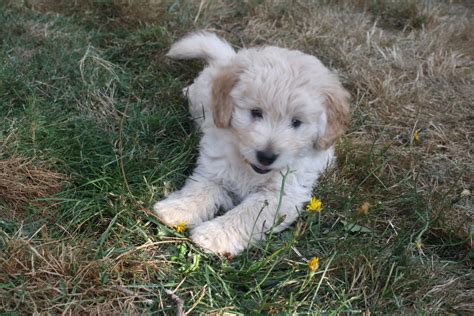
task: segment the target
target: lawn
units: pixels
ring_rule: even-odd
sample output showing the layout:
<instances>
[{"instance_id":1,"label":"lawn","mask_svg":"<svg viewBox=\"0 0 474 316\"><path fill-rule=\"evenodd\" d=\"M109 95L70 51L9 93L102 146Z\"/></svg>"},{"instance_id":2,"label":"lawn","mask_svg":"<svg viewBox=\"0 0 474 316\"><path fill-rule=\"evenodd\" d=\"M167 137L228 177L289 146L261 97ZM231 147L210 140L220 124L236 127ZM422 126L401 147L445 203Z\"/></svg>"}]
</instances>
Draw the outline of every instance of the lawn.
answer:
<instances>
[{"instance_id":1,"label":"lawn","mask_svg":"<svg viewBox=\"0 0 474 316\"><path fill-rule=\"evenodd\" d=\"M474 8L469 1L374 1L221 1L17 0L0 0L0 313L25 314L41 313L208 314L462 314L474 314L473 239L474 228L473 191L474 73ZM204 28L215 31L238 48L266 44L298 49L313 54L338 73L352 97L349 129L337 145L338 164L324 175L313 193L324 203L322 213L305 212L291 228L232 258L207 254L192 244L187 236L161 224L149 210L154 202L182 185L196 161L199 134L189 118L181 91L204 66L200 61L173 62L164 57L172 42L190 31ZM316 256L320 261L315 273L308 268L308 261Z\"/></svg>"}]
</instances>

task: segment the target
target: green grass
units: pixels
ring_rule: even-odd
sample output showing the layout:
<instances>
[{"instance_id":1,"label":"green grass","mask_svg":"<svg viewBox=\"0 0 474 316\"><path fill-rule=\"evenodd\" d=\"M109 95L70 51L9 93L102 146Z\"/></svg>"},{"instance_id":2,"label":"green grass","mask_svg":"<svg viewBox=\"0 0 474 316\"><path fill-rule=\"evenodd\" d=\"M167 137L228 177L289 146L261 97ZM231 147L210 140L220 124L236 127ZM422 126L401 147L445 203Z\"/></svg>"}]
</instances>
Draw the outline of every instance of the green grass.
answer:
<instances>
[{"instance_id":1,"label":"green grass","mask_svg":"<svg viewBox=\"0 0 474 316\"><path fill-rule=\"evenodd\" d=\"M181 90L202 68L199 62L172 62L163 57L172 41L192 28L197 8L176 3L164 4L157 11L161 22L141 23L136 17L126 20L115 1L79 2L89 10L74 7L53 7L58 13L46 13L34 6L0 2L0 115L0 161L20 156L65 175L61 190L17 206L0 197L0 312L15 313L107 312L174 314L178 302L166 290L174 292L184 303L184 310L194 313L279 314L400 313L406 314L467 313L473 312L471 275L472 257L468 244L469 238L443 226L444 219L458 194L455 188L465 177L466 173L459 173L449 186L439 187L420 182L423 172L406 166L421 157L415 144L386 142L384 137L394 131L375 123L364 98L357 98L348 135L338 145L338 166L323 177L314 192L325 203L322 214L304 213L294 226L233 258L223 258L203 253L185 237L159 223L147 210L168 191L178 189L192 169L196 158L199 135L188 117L186 101L180 97ZM284 26L288 8L281 4L273 12L257 0L242 7L207 8L198 22L197 28L216 20L216 12L224 12L223 26L239 20L250 20L268 9L268 19L281 19ZM417 20L415 7L411 4L398 18L410 29L419 29L426 16ZM330 55L331 47L321 40L317 45L327 54L321 59L340 66L342 72L350 73L343 58ZM383 16L391 5L369 2L369 12ZM321 258L317 273L309 273L306 260L314 256ZM360 214L356 209L364 202L370 202L369 214ZM358 82L349 85L354 96L360 92ZM362 143L358 137L361 130L369 134ZM416 241L424 243L421 249L416 248ZM41 181L48 181L47 172Z\"/></svg>"}]
</instances>

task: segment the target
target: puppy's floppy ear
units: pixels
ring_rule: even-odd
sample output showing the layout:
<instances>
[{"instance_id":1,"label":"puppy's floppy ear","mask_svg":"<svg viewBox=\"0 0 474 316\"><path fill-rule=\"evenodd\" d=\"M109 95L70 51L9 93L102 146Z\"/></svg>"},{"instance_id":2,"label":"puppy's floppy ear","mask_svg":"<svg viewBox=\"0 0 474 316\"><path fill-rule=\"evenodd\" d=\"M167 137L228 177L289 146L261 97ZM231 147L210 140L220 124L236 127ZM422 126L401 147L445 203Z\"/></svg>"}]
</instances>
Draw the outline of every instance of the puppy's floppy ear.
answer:
<instances>
[{"instance_id":1,"label":"puppy's floppy ear","mask_svg":"<svg viewBox=\"0 0 474 316\"><path fill-rule=\"evenodd\" d=\"M349 113L349 102L350 94L342 86L336 78L332 84L324 89L325 103L324 101L325 112L327 119L326 129L315 144L315 148L320 149L326 149L333 145L342 134L343 134Z\"/></svg>"},{"instance_id":2,"label":"puppy's floppy ear","mask_svg":"<svg viewBox=\"0 0 474 316\"><path fill-rule=\"evenodd\" d=\"M228 65L221 68L215 77L212 84L211 109L215 125L219 128L225 128L229 126L233 109L233 101L230 95L231 92L238 80L239 76L236 65Z\"/></svg>"}]
</instances>

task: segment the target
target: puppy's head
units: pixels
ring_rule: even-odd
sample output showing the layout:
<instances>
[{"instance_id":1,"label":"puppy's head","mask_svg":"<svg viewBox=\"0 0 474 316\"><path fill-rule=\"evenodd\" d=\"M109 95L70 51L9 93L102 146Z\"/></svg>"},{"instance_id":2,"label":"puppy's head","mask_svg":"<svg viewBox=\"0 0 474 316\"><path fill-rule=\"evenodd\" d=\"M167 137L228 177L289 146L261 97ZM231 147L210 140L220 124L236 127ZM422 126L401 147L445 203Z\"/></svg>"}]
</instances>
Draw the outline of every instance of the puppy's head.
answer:
<instances>
[{"instance_id":1,"label":"puppy's head","mask_svg":"<svg viewBox=\"0 0 474 316\"><path fill-rule=\"evenodd\" d=\"M229 129L233 135L236 147L241 155L254 171L262 174L288 167L296 160L308 154L313 150L323 150L331 147L344 131L345 122L349 111L348 99L349 95L337 78L314 57L299 52L273 47L241 50L230 64L220 67L212 83L212 102L211 107L216 127Z\"/></svg>"}]
</instances>

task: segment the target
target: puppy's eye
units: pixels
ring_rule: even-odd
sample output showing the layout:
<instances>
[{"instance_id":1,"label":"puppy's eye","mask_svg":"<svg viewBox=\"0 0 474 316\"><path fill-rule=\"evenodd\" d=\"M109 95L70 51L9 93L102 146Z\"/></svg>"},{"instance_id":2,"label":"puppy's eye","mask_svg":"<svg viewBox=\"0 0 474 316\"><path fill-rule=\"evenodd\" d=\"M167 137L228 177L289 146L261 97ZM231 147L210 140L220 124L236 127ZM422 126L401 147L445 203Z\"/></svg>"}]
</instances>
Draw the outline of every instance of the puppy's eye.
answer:
<instances>
[{"instance_id":1,"label":"puppy's eye","mask_svg":"<svg viewBox=\"0 0 474 316\"><path fill-rule=\"evenodd\" d=\"M257 108L255 108L250 111L253 118L254 118L258 119L263 118L263 113L261 109Z\"/></svg>"},{"instance_id":2,"label":"puppy's eye","mask_svg":"<svg viewBox=\"0 0 474 316\"><path fill-rule=\"evenodd\" d=\"M302 123L300 120L296 119L293 118L291 122L292 127L294 128L298 128Z\"/></svg>"}]
</instances>

